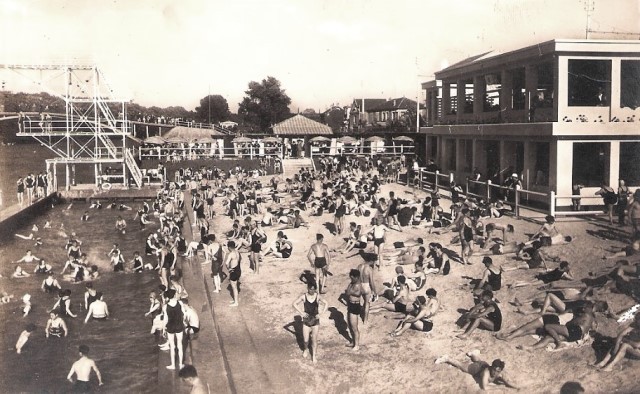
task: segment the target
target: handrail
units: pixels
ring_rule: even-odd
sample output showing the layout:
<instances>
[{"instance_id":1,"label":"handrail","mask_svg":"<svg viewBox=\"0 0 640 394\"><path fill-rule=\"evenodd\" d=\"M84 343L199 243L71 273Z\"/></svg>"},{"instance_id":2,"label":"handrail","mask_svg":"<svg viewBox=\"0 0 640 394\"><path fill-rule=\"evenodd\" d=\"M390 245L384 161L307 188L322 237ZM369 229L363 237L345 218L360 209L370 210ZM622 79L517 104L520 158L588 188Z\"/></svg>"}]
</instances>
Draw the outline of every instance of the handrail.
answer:
<instances>
[{"instance_id":1,"label":"handrail","mask_svg":"<svg viewBox=\"0 0 640 394\"><path fill-rule=\"evenodd\" d=\"M130 150L125 150L124 153L125 162L136 184L140 188L142 185L142 173L135 160Z\"/></svg>"}]
</instances>

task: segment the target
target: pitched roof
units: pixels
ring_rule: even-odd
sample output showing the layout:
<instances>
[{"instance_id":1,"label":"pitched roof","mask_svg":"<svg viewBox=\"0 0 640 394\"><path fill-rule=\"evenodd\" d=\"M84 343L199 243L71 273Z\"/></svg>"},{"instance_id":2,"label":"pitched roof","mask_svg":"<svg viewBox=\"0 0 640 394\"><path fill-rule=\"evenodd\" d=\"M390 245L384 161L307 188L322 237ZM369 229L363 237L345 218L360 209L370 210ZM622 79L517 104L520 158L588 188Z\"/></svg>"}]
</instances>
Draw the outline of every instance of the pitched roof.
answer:
<instances>
[{"instance_id":1,"label":"pitched roof","mask_svg":"<svg viewBox=\"0 0 640 394\"><path fill-rule=\"evenodd\" d=\"M332 131L330 127L321 123L315 121L300 114L298 114L273 126L273 133L279 135L331 135Z\"/></svg>"},{"instance_id":2,"label":"pitched roof","mask_svg":"<svg viewBox=\"0 0 640 394\"><path fill-rule=\"evenodd\" d=\"M183 138L188 141L205 138L205 137L220 136L225 135L218 131L211 129L193 128L178 126L173 128L162 137L166 139L174 137Z\"/></svg>"},{"instance_id":3,"label":"pitched roof","mask_svg":"<svg viewBox=\"0 0 640 394\"><path fill-rule=\"evenodd\" d=\"M365 111L369 109L369 108L373 108L386 102L386 99L374 99L368 98L370 99L355 98L353 101L352 108L354 108L360 111L364 99L364 109Z\"/></svg>"},{"instance_id":4,"label":"pitched roof","mask_svg":"<svg viewBox=\"0 0 640 394\"><path fill-rule=\"evenodd\" d=\"M375 107L366 108L366 112L374 112L391 111L403 109L412 109L416 108L417 103L413 100L409 99L405 97L400 97L402 98L391 99L384 102Z\"/></svg>"}]
</instances>

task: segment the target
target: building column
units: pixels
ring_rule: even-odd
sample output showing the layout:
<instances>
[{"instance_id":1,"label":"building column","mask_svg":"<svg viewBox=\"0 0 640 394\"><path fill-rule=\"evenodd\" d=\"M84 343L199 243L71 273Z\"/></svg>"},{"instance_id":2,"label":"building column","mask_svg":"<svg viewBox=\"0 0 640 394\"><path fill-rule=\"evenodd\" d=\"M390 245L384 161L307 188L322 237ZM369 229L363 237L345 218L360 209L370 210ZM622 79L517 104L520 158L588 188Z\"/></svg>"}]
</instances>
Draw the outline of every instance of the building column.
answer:
<instances>
[{"instance_id":1,"label":"building column","mask_svg":"<svg viewBox=\"0 0 640 394\"><path fill-rule=\"evenodd\" d=\"M450 93L451 85L449 82L443 81L442 92L442 112L443 118L450 113L451 109L450 100Z\"/></svg>"},{"instance_id":2,"label":"building column","mask_svg":"<svg viewBox=\"0 0 640 394\"><path fill-rule=\"evenodd\" d=\"M619 171L620 165L620 141L611 141L610 145L609 160L609 185L616 191L620 177Z\"/></svg>"},{"instance_id":3,"label":"building column","mask_svg":"<svg viewBox=\"0 0 640 394\"><path fill-rule=\"evenodd\" d=\"M513 75L512 73L504 69L501 73L501 79L500 102L500 109L502 112L502 119L509 119L512 108Z\"/></svg>"},{"instance_id":4,"label":"building column","mask_svg":"<svg viewBox=\"0 0 640 394\"><path fill-rule=\"evenodd\" d=\"M466 96L466 85L464 80L458 80L456 84L457 94L457 122L459 123L464 112Z\"/></svg>"},{"instance_id":5,"label":"building column","mask_svg":"<svg viewBox=\"0 0 640 394\"><path fill-rule=\"evenodd\" d=\"M481 115L484 111L484 97L486 90L485 82L483 76L474 76L473 81L474 100L473 103L473 111L474 115Z\"/></svg>"},{"instance_id":6,"label":"building column","mask_svg":"<svg viewBox=\"0 0 640 394\"><path fill-rule=\"evenodd\" d=\"M609 121L615 116L612 112L613 109L617 109L621 108L620 106L621 90L621 59L612 59L611 79L611 83L609 99Z\"/></svg>"},{"instance_id":7,"label":"building column","mask_svg":"<svg viewBox=\"0 0 640 394\"><path fill-rule=\"evenodd\" d=\"M531 113L530 111L533 103L536 98L537 92L538 81L537 70L537 66L533 65L527 65L525 68L525 86L526 94L525 105L525 109L527 113ZM529 120L533 122L533 119Z\"/></svg>"}]
</instances>

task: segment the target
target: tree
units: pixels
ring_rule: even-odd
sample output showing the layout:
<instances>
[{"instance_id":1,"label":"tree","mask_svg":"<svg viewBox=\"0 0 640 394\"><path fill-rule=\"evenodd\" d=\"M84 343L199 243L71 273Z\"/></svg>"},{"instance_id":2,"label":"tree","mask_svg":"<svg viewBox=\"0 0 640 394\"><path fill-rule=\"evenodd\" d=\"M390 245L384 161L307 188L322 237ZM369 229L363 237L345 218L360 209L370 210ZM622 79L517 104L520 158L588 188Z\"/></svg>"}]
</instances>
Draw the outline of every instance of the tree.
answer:
<instances>
[{"instance_id":1,"label":"tree","mask_svg":"<svg viewBox=\"0 0 640 394\"><path fill-rule=\"evenodd\" d=\"M230 114L228 102L222 95L209 95L200 100L200 106L196 107L196 119L202 122L211 123L218 123L228 119Z\"/></svg>"},{"instance_id":2,"label":"tree","mask_svg":"<svg viewBox=\"0 0 640 394\"><path fill-rule=\"evenodd\" d=\"M283 120L287 119L290 115L289 105L291 100L282 88L280 83L276 78L269 76L260 83L252 81L248 84L248 90L244 92L246 95L243 100L239 105L238 113L243 117L245 121L259 127L260 132L266 130L275 124Z\"/></svg>"},{"instance_id":3,"label":"tree","mask_svg":"<svg viewBox=\"0 0 640 394\"><path fill-rule=\"evenodd\" d=\"M345 110L338 106L333 106L322 114L322 121L327 125L335 132L340 132L344 126L345 116Z\"/></svg>"}]
</instances>

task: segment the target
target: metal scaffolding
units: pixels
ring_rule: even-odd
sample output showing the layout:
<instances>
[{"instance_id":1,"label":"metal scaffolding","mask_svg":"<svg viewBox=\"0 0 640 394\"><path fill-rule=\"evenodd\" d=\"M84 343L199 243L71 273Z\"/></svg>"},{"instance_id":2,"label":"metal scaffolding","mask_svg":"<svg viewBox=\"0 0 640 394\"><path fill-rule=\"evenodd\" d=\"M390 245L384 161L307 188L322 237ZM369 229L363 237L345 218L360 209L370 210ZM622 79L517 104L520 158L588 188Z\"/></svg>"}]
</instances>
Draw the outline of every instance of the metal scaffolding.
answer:
<instances>
[{"instance_id":1,"label":"metal scaffolding","mask_svg":"<svg viewBox=\"0 0 640 394\"><path fill-rule=\"evenodd\" d=\"M94 65L21 65L3 64L0 68L10 70L26 78L44 91L62 99L65 104L65 113L52 113L46 110L37 114L31 113L17 113L19 127L18 136L31 137L56 154L58 158L47 160L47 171L53 170L55 179L58 164L64 165L66 170L66 189L70 189L76 164L94 164L95 186L99 187L105 182L111 183L112 179L122 178L122 185L128 188L130 176L138 187L142 186L142 174L131 152L126 146L126 138L131 135L130 124L127 119L126 100L114 97L113 91L100 69ZM119 162L122 167L122 174L104 174L102 164L114 165Z\"/></svg>"}]
</instances>

